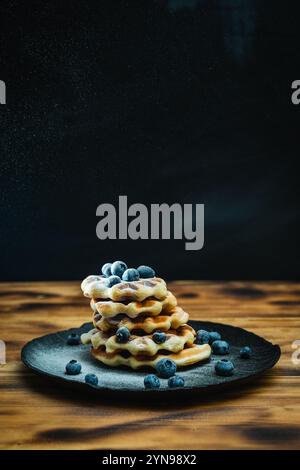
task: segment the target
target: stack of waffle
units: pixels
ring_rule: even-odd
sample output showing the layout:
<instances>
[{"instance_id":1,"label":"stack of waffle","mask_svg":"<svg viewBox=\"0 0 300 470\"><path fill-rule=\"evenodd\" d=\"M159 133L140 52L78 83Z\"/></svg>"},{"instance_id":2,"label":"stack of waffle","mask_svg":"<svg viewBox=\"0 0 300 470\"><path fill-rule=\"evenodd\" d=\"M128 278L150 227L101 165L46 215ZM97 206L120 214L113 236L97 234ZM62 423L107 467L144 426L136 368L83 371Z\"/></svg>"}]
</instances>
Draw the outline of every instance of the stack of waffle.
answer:
<instances>
[{"instance_id":1,"label":"stack of waffle","mask_svg":"<svg viewBox=\"0 0 300 470\"><path fill-rule=\"evenodd\" d=\"M84 295L89 298L93 312L93 329L82 335L81 340L83 344L91 343L92 347L91 352L96 359L107 365L112 367L124 365L134 369L146 366L155 367L158 361L163 358L171 358L178 367L191 365L206 359L210 356L211 350L209 344L199 345L194 344L195 332L192 327L187 324L189 316L183 309L178 306L175 296L168 290L164 280L157 277L128 282L123 281L108 288L105 276L93 276L86 277L81 286ZM129 330L130 334L126 341L120 341L118 334L120 328ZM164 342L155 341L155 332L165 332Z\"/></svg>"}]
</instances>

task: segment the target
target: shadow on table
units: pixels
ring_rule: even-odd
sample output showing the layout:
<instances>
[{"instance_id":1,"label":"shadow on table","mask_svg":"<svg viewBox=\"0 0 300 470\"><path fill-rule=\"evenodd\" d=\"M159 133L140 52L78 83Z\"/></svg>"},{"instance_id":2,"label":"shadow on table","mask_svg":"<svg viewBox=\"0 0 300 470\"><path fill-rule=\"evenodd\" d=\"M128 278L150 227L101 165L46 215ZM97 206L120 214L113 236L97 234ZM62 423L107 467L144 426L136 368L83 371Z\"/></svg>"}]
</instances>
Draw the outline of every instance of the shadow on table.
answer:
<instances>
[{"instance_id":1,"label":"shadow on table","mask_svg":"<svg viewBox=\"0 0 300 470\"><path fill-rule=\"evenodd\" d=\"M28 371L25 366L20 365L20 374L21 380L26 388L29 388L32 392L42 394L61 401L71 403L78 406L92 406L102 405L114 406L117 408L142 408L160 409L165 410L167 404L168 410L188 407L192 404L224 403L226 400L237 399L243 396L255 393L258 388L264 386L270 386L275 374L273 370L269 371L268 373L258 377L250 382L233 384L222 389L214 390L210 390L204 389L203 392L187 390L182 389L179 393L160 393L147 391L147 393L139 392L132 392L108 391L98 390L84 386L74 387L74 384L62 381L58 382L55 378L40 376Z\"/></svg>"}]
</instances>

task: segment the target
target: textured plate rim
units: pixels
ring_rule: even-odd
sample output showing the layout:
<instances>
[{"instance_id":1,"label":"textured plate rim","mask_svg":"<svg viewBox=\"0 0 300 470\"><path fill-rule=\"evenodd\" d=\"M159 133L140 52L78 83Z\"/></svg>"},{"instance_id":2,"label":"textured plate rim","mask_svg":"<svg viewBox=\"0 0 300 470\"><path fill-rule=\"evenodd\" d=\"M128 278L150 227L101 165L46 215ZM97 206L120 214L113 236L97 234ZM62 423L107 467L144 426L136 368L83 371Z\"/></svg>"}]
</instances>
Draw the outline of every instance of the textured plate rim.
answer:
<instances>
[{"instance_id":1,"label":"textured plate rim","mask_svg":"<svg viewBox=\"0 0 300 470\"><path fill-rule=\"evenodd\" d=\"M72 376L65 378L50 372L47 372L35 366L26 359L26 352L34 343L38 343L42 339L58 334L71 332L75 330L80 329L87 325L93 325L87 321L80 326L54 332L35 338L27 342L21 349L21 360L24 365L39 375L43 376L69 386L75 386L82 389L96 391L99 393L105 393L118 394L122 393L129 394L163 394L186 393L184 392L202 394L209 390L213 392L222 391L228 388L235 388L236 385L244 384L259 378L267 371L273 368L279 360L281 356L281 350L279 345L274 344L262 337L248 330L235 326L223 323L219 323L202 320L190 320L189 323L192 327L194 323L204 323L211 326L212 330L219 326L245 332L249 335L259 339L273 349L273 359L269 365L256 372L244 377L237 378L233 375L227 378L227 381L206 385L205 387L195 386L186 386L179 388L137 389L127 387L119 388L98 385L96 386L83 382L79 382L76 380L72 380Z\"/></svg>"}]
</instances>

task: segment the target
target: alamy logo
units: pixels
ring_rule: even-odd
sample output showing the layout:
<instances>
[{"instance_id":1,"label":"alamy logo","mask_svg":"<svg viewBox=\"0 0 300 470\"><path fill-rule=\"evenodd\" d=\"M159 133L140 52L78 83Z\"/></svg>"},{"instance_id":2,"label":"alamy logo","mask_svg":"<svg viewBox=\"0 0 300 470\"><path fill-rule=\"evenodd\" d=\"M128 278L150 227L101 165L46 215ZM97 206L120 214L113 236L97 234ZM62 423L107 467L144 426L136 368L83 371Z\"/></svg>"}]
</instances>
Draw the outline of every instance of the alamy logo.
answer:
<instances>
[{"instance_id":1,"label":"alamy logo","mask_svg":"<svg viewBox=\"0 0 300 470\"><path fill-rule=\"evenodd\" d=\"M154 240L163 239L186 239L185 250L200 250L204 244L204 204L183 204L175 203L169 206L167 203L157 204L151 204L149 210L147 206L141 203L134 203L128 207L127 196L119 196L118 212L114 205L107 203L100 204L97 208L96 213L101 219L97 224L96 229L96 235L100 240L111 239L130 239L134 240L141 239L145 240L150 239Z\"/></svg>"},{"instance_id":2,"label":"alamy logo","mask_svg":"<svg viewBox=\"0 0 300 470\"><path fill-rule=\"evenodd\" d=\"M6 345L4 341L2 340L0 340L0 365L2 365L6 364Z\"/></svg>"},{"instance_id":3,"label":"alamy logo","mask_svg":"<svg viewBox=\"0 0 300 470\"><path fill-rule=\"evenodd\" d=\"M292 83L291 87L293 91L291 96L291 100L294 105L299 105L300 103L300 80L294 80Z\"/></svg>"},{"instance_id":4,"label":"alamy logo","mask_svg":"<svg viewBox=\"0 0 300 470\"><path fill-rule=\"evenodd\" d=\"M292 363L295 365L300 365L300 340L295 340L292 344L292 348L296 350L292 353Z\"/></svg>"},{"instance_id":5,"label":"alamy logo","mask_svg":"<svg viewBox=\"0 0 300 470\"><path fill-rule=\"evenodd\" d=\"M6 86L4 81L0 80L0 104L6 104Z\"/></svg>"}]
</instances>

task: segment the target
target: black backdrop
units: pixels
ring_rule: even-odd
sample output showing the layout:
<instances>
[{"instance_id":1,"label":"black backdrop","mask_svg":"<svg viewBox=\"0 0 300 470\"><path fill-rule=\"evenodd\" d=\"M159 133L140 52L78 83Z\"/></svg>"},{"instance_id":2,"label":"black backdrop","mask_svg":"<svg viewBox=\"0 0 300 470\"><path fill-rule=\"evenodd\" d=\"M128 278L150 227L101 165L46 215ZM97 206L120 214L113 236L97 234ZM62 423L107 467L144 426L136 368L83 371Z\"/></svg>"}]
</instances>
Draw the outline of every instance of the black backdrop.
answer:
<instances>
[{"instance_id":1,"label":"black backdrop","mask_svg":"<svg viewBox=\"0 0 300 470\"><path fill-rule=\"evenodd\" d=\"M300 108L291 104L291 81L300 78L297 2L236 0L84 1L75 0L29 1L24 2L1 0L1 56L0 79L6 81L8 104L0 106L1 196L0 272L1 280L78 279L92 272L97 272L104 261L123 259L133 266L143 263L153 265L160 275L170 278L259 279L299 278L298 260L299 214L297 194L298 180L297 170ZM96 238L96 207L103 202L116 203L120 194L128 195L129 203L205 203L205 245L201 251L185 251L183 241L101 241Z\"/></svg>"}]
</instances>

